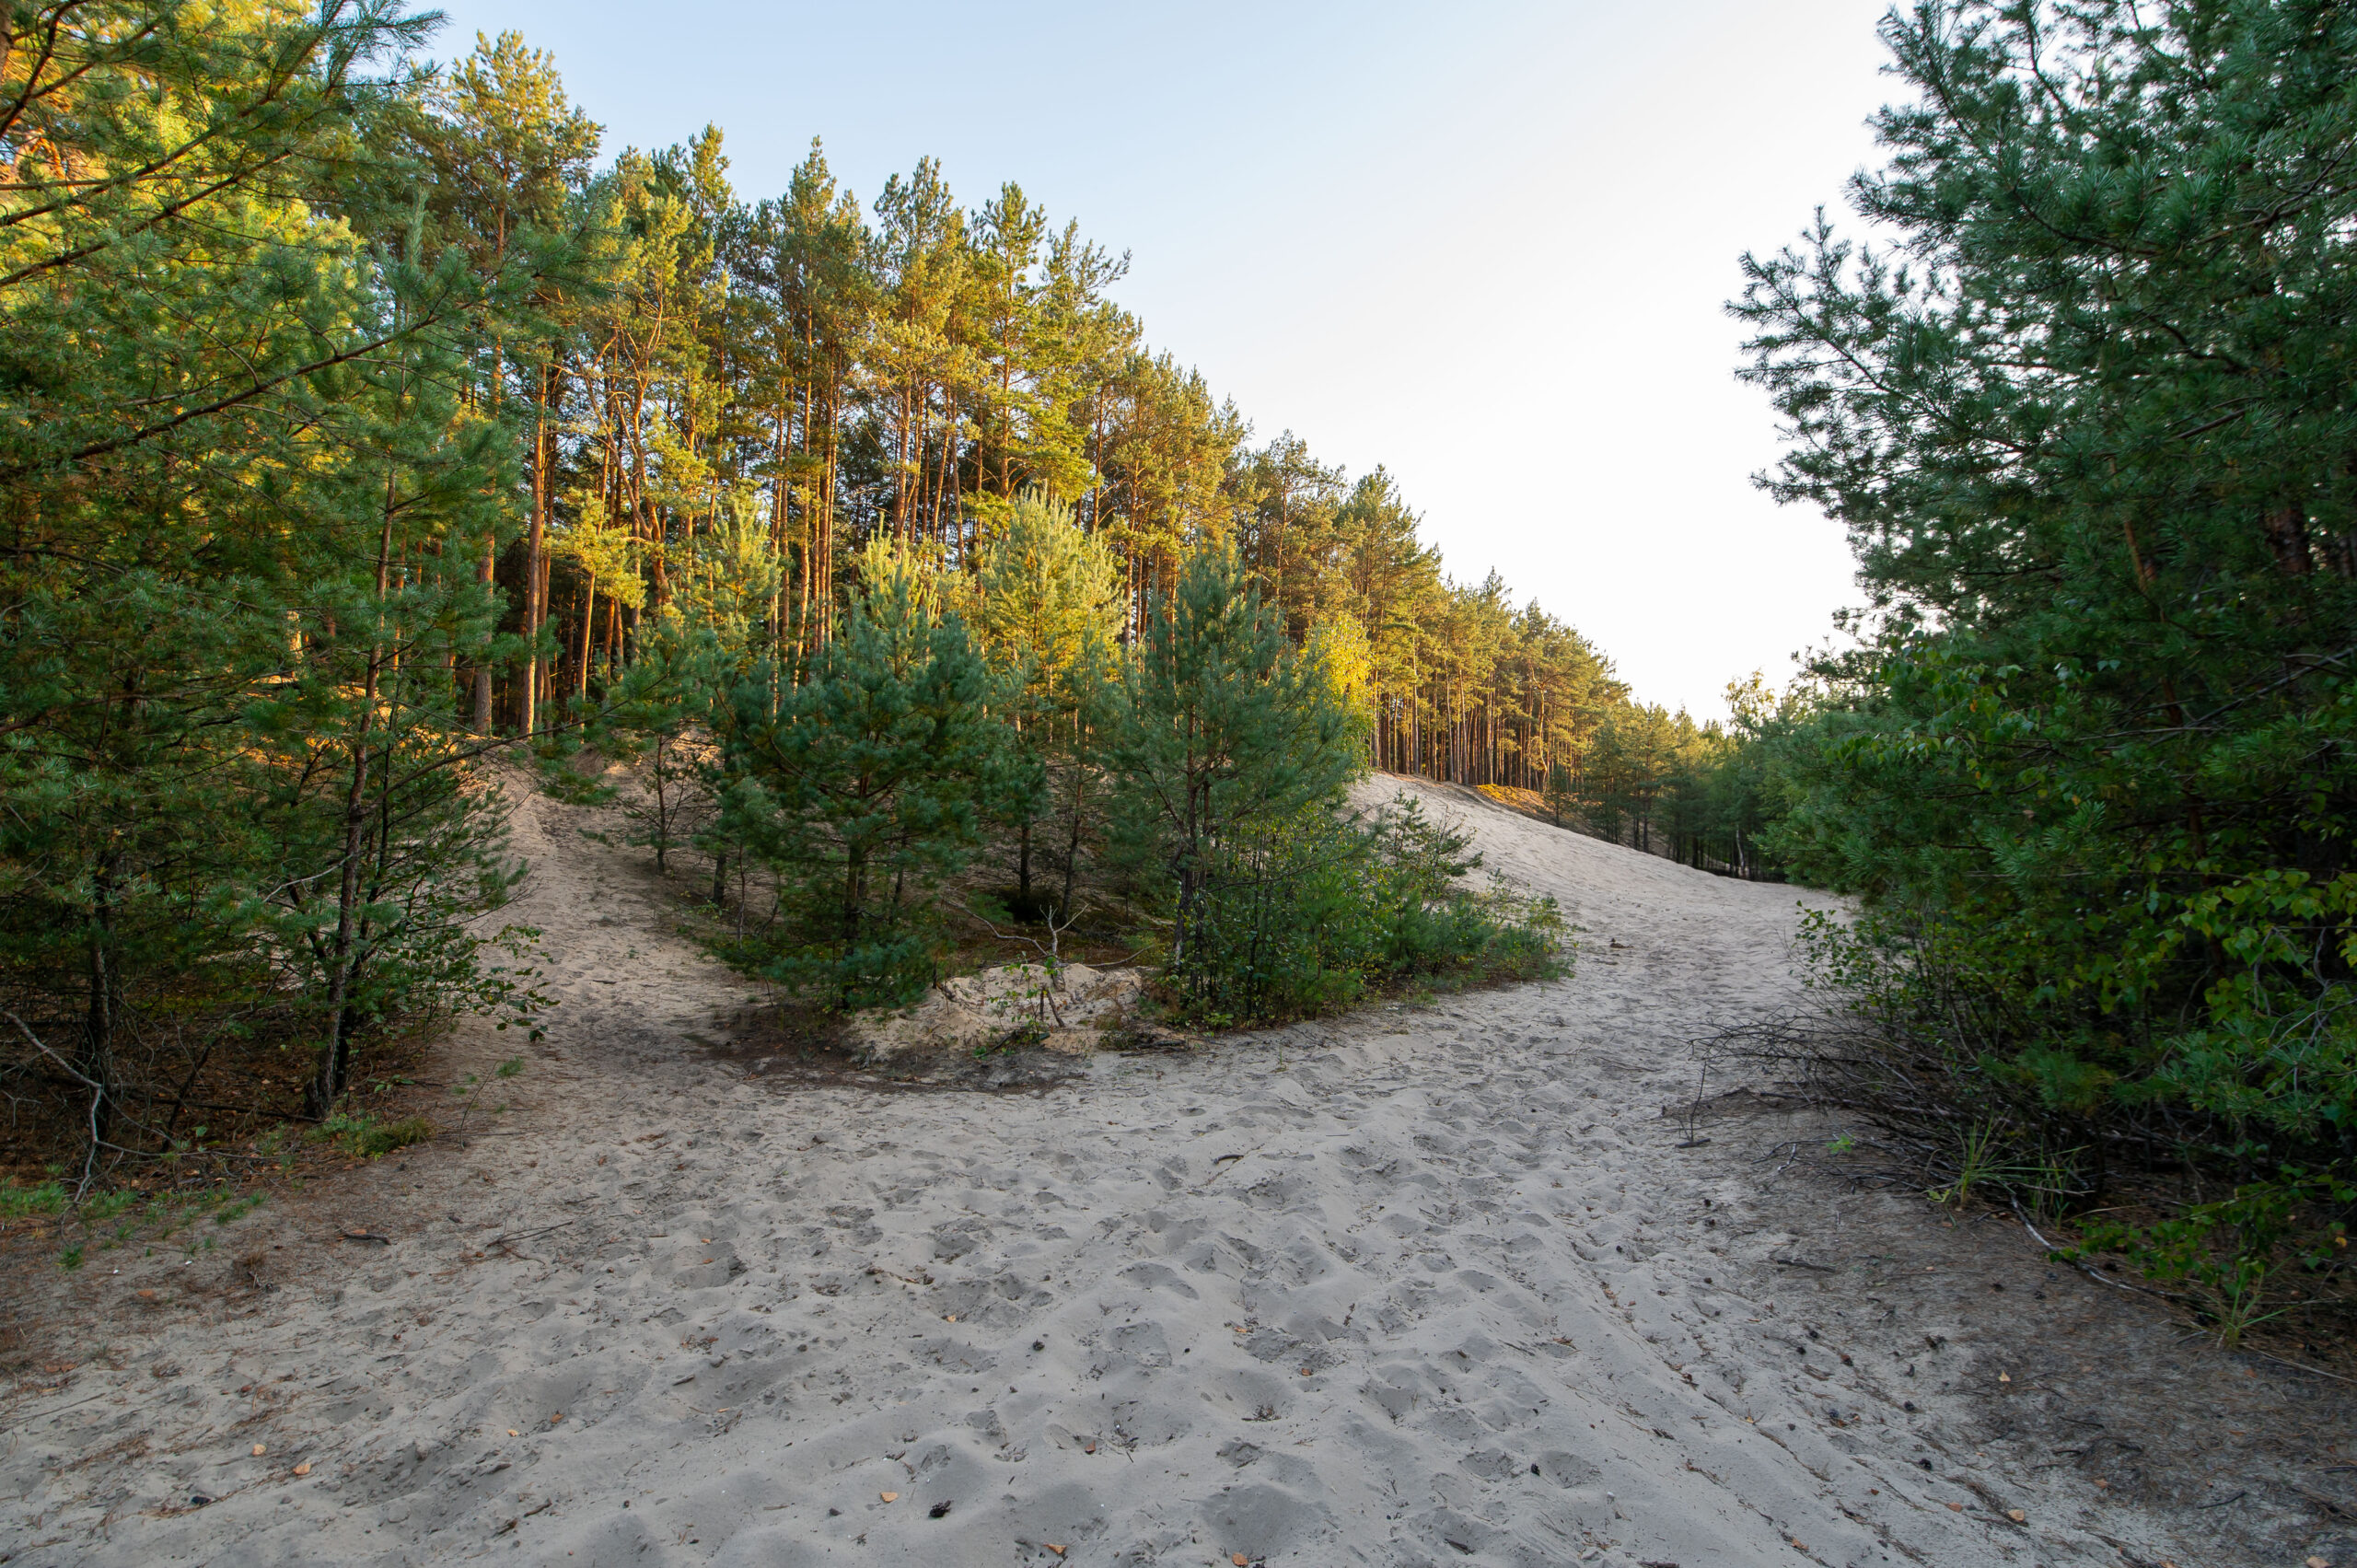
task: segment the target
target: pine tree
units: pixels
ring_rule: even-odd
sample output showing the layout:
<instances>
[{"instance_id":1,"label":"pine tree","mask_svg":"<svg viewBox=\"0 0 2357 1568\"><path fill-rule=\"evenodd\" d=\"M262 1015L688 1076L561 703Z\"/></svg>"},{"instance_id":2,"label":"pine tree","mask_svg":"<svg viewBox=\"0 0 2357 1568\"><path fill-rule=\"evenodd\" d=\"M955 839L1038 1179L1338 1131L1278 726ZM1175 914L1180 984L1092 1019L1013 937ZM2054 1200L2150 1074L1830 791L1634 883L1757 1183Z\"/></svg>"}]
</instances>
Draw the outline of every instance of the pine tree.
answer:
<instances>
[{"instance_id":1,"label":"pine tree","mask_svg":"<svg viewBox=\"0 0 2357 1568\"><path fill-rule=\"evenodd\" d=\"M1010 751L1003 727L989 713L990 675L958 619L930 617L904 581L855 600L840 635L820 653L807 682L786 694L772 714L767 680L749 679L733 692L722 805L728 835L780 875L788 928L765 962L765 972L792 986L813 986L834 1006L907 1002L934 978L932 890L970 861L981 842L986 810L1036 795L1037 775Z\"/></svg>"},{"instance_id":2,"label":"pine tree","mask_svg":"<svg viewBox=\"0 0 2357 1568\"><path fill-rule=\"evenodd\" d=\"M1800 799L1786 836L1807 873L1866 895L1867 925L1913 982L1876 999L1952 1055L1952 1123L2005 1129L2024 1157L2079 1161L2089 1148L2211 1163L2279 1213L2293 1171L2357 1168L2357 865L2356 691L2348 660L2357 621L2357 415L2346 368L2357 299L2357 193L2341 173L2357 155L2357 13L2316 0L2154 7L1956 0L1894 14L1884 32L1916 98L1877 117L1888 167L1854 181L1852 199L1893 250L1855 248L1820 219L1797 249L1747 261L1754 379L1771 390L1794 437L1774 487L1847 523L1872 602L1859 655L1821 666L1831 699L1786 752Z\"/></svg>"},{"instance_id":3,"label":"pine tree","mask_svg":"<svg viewBox=\"0 0 2357 1568\"><path fill-rule=\"evenodd\" d=\"M380 8L295 12L171 5L49 6L29 18L51 47L6 53L0 78L15 118L10 180L0 200L0 466L13 536L1 567L0 993L35 1016L36 1073L89 1094L87 1155L163 1146L194 1076L225 1039L266 1040L304 1056L314 1111L342 1088L355 1031L383 1012L449 1000L482 980L462 923L498 902L503 889L493 802L457 787L451 668L487 644L492 602L460 563L499 535L513 432L459 396L494 324L539 283L539 260L490 271L434 239L419 211L417 166L354 154L389 145L418 107L416 79L363 80L420 41L422 24Z\"/></svg>"},{"instance_id":4,"label":"pine tree","mask_svg":"<svg viewBox=\"0 0 2357 1568\"><path fill-rule=\"evenodd\" d=\"M1001 713L1014 732L1015 743L1044 775L1058 777L1067 798L1062 911L1069 915L1084 821L1088 775L1096 766L1104 678L1112 666L1121 605L1118 568L1109 549L1079 529L1071 507L1033 495L1019 497L984 547L970 592L970 623L1001 682ZM1034 919L1041 905L1033 891L1034 816L1014 819L1017 839L1015 913Z\"/></svg>"},{"instance_id":5,"label":"pine tree","mask_svg":"<svg viewBox=\"0 0 2357 1568\"><path fill-rule=\"evenodd\" d=\"M1115 818L1129 850L1156 872L1173 911L1170 963L1185 963L1204 889L1240 835L1334 799L1359 765L1346 714L1329 703L1283 635L1277 616L1230 552L1204 549L1186 559L1172 594L1150 601L1143 643L1120 677L1118 726L1108 752L1116 781Z\"/></svg>"},{"instance_id":6,"label":"pine tree","mask_svg":"<svg viewBox=\"0 0 2357 1568\"><path fill-rule=\"evenodd\" d=\"M415 122L433 174L428 206L447 236L465 248L478 271L497 273L511 258L562 240L572 199L582 188L598 146L600 128L569 103L551 57L526 47L519 34L506 30L492 41L478 34L474 49L455 65L434 97L430 113ZM521 630L535 648L545 616L546 541L554 495L559 388L568 313L561 287L538 291L530 316L518 316L513 332L494 331L486 397L495 404L510 391L530 411L531 436L527 465L529 497L522 575ZM539 657L527 657L519 672L516 720L525 734L537 728L541 681ZM491 731L493 670L480 663L472 673L474 725L480 734ZM485 553L478 579L489 586L496 574L495 557Z\"/></svg>"}]
</instances>

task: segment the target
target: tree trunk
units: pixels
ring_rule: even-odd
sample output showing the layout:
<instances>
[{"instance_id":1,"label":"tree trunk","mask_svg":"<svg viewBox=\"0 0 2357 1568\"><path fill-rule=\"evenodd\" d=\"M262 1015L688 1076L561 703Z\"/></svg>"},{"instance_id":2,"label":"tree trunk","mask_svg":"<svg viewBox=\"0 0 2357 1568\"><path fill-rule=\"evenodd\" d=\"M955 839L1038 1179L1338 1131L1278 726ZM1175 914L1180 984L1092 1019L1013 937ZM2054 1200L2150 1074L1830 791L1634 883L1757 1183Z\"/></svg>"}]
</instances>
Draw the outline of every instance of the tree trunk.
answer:
<instances>
[{"instance_id":1,"label":"tree trunk","mask_svg":"<svg viewBox=\"0 0 2357 1568\"><path fill-rule=\"evenodd\" d=\"M343 812L343 837L335 937L331 946L329 1009L330 1035L317 1073L307 1092L307 1109L316 1118L325 1118L347 1085L352 1020L352 987L359 926L362 863L369 816L370 745L383 665L382 608L389 585L392 528L396 511L395 478L389 472L375 585L378 606L378 622L372 626L356 733L351 746L352 775Z\"/></svg>"},{"instance_id":2,"label":"tree trunk","mask_svg":"<svg viewBox=\"0 0 2357 1568\"><path fill-rule=\"evenodd\" d=\"M493 732L493 673L486 655L484 660L477 665L473 674L472 712L472 731L479 736L488 737ZM495 588L495 536L486 536L484 552L478 570L478 584Z\"/></svg>"},{"instance_id":3,"label":"tree trunk","mask_svg":"<svg viewBox=\"0 0 2357 1568\"><path fill-rule=\"evenodd\" d=\"M577 677L577 692L584 700L587 697L592 654L597 589L595 574L587 574Z\"/></svg>"},{"instance_id":4,"label":"tree trunk","mask_svg":"<svg viewBox=\"0 0 2357 1568\"><path fill-rule=\"evenodd\" d=\"M1069 921L1074 900L1078 850L1083 830L1083 795L1086 769L1077 757L1078 748L1076 739L1074 770L1074 802L1063 880L1062 917Z\"/></svg>"},{"instance_id":5,"label":"tree trunk","mask_svg":"<svg viewBox=\"0 0 2357 1568\"><path fill-rule=\"evenodd\" d=\"M110 957L117 856L109 855L101 862L95 878L87 961L87 1009L83 1042L75 1069L94 1086L90 1125L92 1162L111 1129L117 1089L112 1049L117 1010L117 981Z\"/></svg>"},{"instance_id":6,"label":"tree trunk","mask_svg":"<svg viewBox=\"0 0 2357 1568\"><path fill-rule=\"evenodd\" d=\"M336 930L331 947L329 1005L330 1035L319 1069L307 1093L307 1111L317 1120L327 1116L344 1088L348 1075L350 1005L364 843L369 811L367 790L369 771L368 718L373 712L377 674L372 655L361 734L352 747L352 774L346 799Z\"/></svg>"}]
</instances>

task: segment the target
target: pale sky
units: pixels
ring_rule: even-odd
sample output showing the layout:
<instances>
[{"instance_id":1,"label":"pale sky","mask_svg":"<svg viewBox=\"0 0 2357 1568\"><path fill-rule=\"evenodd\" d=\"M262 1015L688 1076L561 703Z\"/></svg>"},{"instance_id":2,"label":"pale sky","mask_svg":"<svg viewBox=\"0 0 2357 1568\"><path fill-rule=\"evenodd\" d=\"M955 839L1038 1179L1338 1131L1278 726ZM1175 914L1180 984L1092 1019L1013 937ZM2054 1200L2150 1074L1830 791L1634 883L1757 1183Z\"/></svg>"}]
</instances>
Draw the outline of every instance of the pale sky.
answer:
<instances>
[{"instance_id":1,"label":"pale sky","mask_svg":"<svg viewBox=\"0 0 2357 1568\"><path fill-rule=\"evenodd\" d=\"M1740 333L1721 305L1739 290L1738 255L1783 245L1875 155L1864 119L1893 93L1875 27L1888 0L1747 0L1229 4L750 4L709 0L456 0L439 52L462 52L476 32L513 29L554 55L573 99L607 128L606 151L681 143L708 122L723 126L735 187L747 200L778 193L814 134L863 203L923 155L937 156L958 199L976 206L1007 180L1133 265L1115 294L1148 333L1237 402L1262 440L1290 427L1326 462L1391 470L1457 579L1476 583L1491 569L1599 645L1642 699L1718 717L1727 679L1759 667L1781 686L1796 650L1829 640L1830 612L1857 597L1840 528L1813 512L1774 506L1750 482L1775 457L1774 417L1761 395L1733 381Z\"/></svg>"}]
</instances>

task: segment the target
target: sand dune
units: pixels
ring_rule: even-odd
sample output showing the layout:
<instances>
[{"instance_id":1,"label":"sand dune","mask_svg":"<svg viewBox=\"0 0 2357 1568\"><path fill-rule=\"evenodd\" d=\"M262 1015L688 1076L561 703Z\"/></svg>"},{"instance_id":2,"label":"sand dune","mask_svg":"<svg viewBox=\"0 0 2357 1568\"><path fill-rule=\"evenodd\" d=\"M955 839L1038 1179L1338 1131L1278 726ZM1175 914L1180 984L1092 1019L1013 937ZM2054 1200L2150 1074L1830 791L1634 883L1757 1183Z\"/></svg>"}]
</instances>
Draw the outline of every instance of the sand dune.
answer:
<instances>
[{"instance_id":1,"label":"sand dune","mask_svg":"<svg viewBox=\"0 0 2357 1568\"><path fill-rule=\"evenodd\" d=\"M0 1530L18 1563L406 1563L492 1559L549 1564L1447 1563L2119 1562L2116 1545L2060 1500L1960 1470L1927 1436L1945 1399L1844 1323L1778 1303L1785 1235L1747 1219L1759 1179L1726 1140L1689 1149L1662 1107L1691 1091L1690 1037L1791 999L1794 889L1730 882L1532 822L1462 793L1413 784L1435 810L1470 821L1492 866L1561 900L1584 934L1573 978L1221 1041L1200 1056L1099 1056L1069 1084L1004 1095L773 1084L705 1052L749 993L667 929L665 893L637 855L580 836L587 814L537 798L518 806L519 844L536 864L519 916L547 928L562 1008L495 1134L447 1140L237 1223L238 1246L270 1246L270 1294L205 1295L220 1259L147 1258L55 1286L102 1321L113 1358L10 1413ZM483 1032L452 1042L460 1069L514 1049ZM384 1248L332 1241L338 1225L367 1223L393 1239ZM2117 1509L2101 1528L2139 1539L2142 1520Z\"/></svg>"}]
</instances>

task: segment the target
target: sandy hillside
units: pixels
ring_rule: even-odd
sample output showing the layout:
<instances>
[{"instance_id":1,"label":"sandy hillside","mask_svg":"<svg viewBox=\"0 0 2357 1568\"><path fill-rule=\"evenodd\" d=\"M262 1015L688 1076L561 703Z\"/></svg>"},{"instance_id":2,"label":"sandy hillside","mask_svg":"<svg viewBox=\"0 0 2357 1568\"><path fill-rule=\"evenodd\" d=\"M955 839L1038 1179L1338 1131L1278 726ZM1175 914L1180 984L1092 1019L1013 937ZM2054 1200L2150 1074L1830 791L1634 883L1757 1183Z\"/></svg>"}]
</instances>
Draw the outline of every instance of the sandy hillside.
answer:
<instances>
[{"instance_id":1,"label":"sandy hillside","mask_svg":"<svg viewBox=\"0 0 2357 1568\"><path fill-rule=\"evenodd\" d=\"M584 836L596 815L536 798L518 805L518 847L534 861L519 917L546 928L560 1009L499 1116L239 1219L216 1251L108 1254L78 1273L17 1280L15 1310L57 1335L57 1371L12 1400L0 1464L0 1547L14 1563L843 1563L1759 1564L2191 1562L2163 1516L2096 1487L2083 1465L2033 1466L1976 1435L2002 1366L1861 1275L1842 1275L1770 1194L1739 1131L1689 1149L1662 1107L1692 1092L1689 1038L1788 1000L1794 891L1726 881L1543 826L1457 792L1422 788L1434 809L1469 819L1492 866L1562 900L1585 933L1574 978L1224 1041L1199 1056L1099 1056L1070 1083L1001 1094L789 1081L713 1050L751 992L670 931L670 892L636 853ZM482 1071L517 1047L482 1029L450 1042L447 1075ZM337 1241L343 1228L374 1227L389 1245Z\"/></svg>"}]
</instances>

